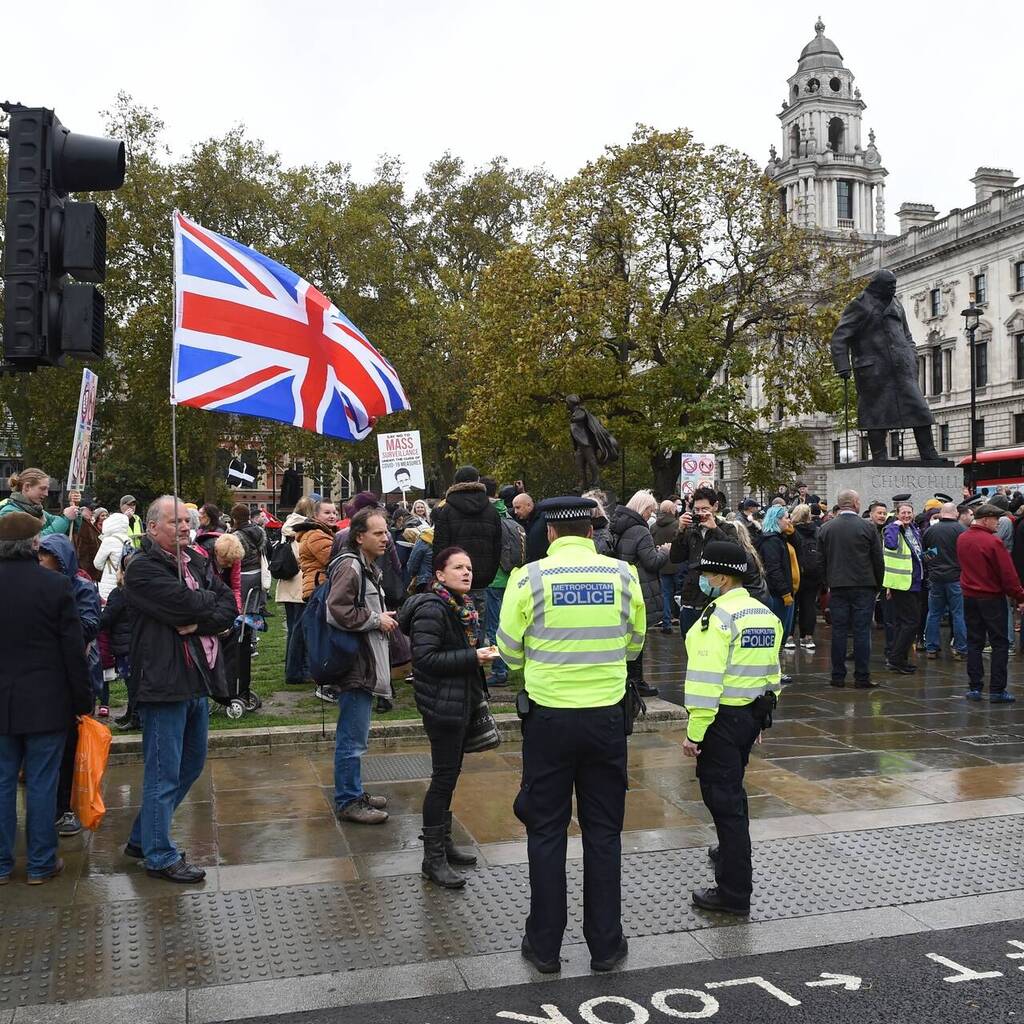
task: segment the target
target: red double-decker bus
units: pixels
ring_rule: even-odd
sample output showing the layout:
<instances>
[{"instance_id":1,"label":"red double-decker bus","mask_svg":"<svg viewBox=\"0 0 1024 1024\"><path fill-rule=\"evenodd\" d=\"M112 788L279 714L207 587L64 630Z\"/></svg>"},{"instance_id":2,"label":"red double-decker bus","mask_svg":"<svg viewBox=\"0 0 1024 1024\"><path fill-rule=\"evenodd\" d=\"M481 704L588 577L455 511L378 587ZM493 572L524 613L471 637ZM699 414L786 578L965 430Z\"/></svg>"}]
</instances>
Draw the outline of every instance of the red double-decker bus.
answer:
<instances>
[{"instance_id":1,"label":"red double-decker bus","mask_svg":"<svg viewBox=\"0 0 1024 1024\"><path fill-rule=\"evenodd\" d=\"M1024 446L1004 449L978 452L976 465L969 454L956 464L964 469L964 486L973 486L977 492L989 494L998 486L1004 486L1012 490L1024 490Z\"/></svg>"}]
</instances>

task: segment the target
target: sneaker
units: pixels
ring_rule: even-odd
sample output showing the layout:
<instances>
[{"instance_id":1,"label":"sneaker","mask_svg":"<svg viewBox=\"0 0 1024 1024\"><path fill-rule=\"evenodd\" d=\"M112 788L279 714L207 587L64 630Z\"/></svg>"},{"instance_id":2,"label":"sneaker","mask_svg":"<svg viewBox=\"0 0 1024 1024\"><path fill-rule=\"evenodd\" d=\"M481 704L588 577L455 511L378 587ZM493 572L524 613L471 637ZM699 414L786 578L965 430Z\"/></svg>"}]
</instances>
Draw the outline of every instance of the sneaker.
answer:
<instances>
[{"instance_id":1,"label":"sneaker","mask_svg":"<svg viewBox=\"0 0 1024 1024\"><path fill-rule=\"evenodd\" d=\"M63 837L71 837L79 834L82 830L82 826L76 815L73 811L66 812L57 819L56 825L58 836Z\"/></svg>"},{"instance_id":2,"label":"sneaker","mask_svg":"<svg viewBox=\"0 0 1024 1024\"><path fill-rule=\"evenodd\" d=\"M314 691L314 696L322 701L329 703L336 703L336 692L332 687L324 685L317 685Z\"/></svg>"},{"instance_id":3,"label":"sneaker","mask_svg":"<svg viewBox=\"0 0 1024 1024\"><path fill-rule=\"evenodd\" d=\"M383 810L387 807L388 801L387 797L380 795L371 795L364 792L362 799L366 801L369 806L378 810Z\"/></svg>"},{"instance_id":4,"label":"sneaker","mask_svg":"<svg viewBox=\"0 0 1024 1024\"><path fill-rule=\"evenodd\" d=\"M1006 690L990 694L990 703L996 704L999 703L1015 703L1015 696Z\"/></svg>"},{"instance_id":5,"label":"sneaker","mask_svg":"<svg viewBox=\"0 0 1024 1024\"><path fill-rule=\"evenodd\" d=\"M104 706L100 706L97 713L97 717L102 719L106 719L110 717L110 711L108 707Z\"/></svg>"},{"instance_id":6,"label":"sneaker","mask_svg":"<svg viewBox=\"0 0 1024 1024\"><path fill-rule=\"evenodd\" d=\"M926 654L927 660L937 660L938 656L938 652L930 650Z\"/></svg>"},{"instance_id":7,"label":"sneaker","mask_svg":"<svg viewBox=\"0 0 1024 1024\"><path fill-rule=\"evenodd\" d=\"M983 646L982 653L985 654L992 654L992 648L990 644Z\"/></svg>"},{"instance_id":8,"label":"sneaker","mask_svg":"<svg viewBox=\"0 0 1024 1024\"><path fill-rule=\"evenodd\" d=\"M804 649L811 650L816 649L816 645L812 637L806 637L801 640L801 645Z\"/></svg>"},{"instance_id":9,"label":"sneaker","mask_svg":"<svg viewBox=\"0 0 1024 1024\"><path fill-rule=\"evenodd\" d=\"M64 871L65 865L64 860L58 857L53 868L41 875L36 876L28 875L27 882L28 885L40 885L57 877Z\"/></svg>"},{"instance_id":10,"label":"sneaker","mask_svg":"<svg viewBox=\"0 0 1024 1024\"><path fill-rule=\"evenodd\" d=\"M965 693L965 699L973 701L981 701L983 696L982 690L970 689Z\"/></svg>"},{"instance_id":11,"label":"sneaker","mask_svg":"<svg viewBox=\"0 0 1024 1024\"><path fill-rule=\"evenodd\" d=\"M789 650L795 650L797 646L796 640L793 636L789 636L786 640L784 644L784 649Z\"/></svg>"},{"instance_id":12,"label":"sneaker","mask_svg":"<svg viewBox=\"0 0 1024 1024\"><path fill-rule=\"evenodd\" d=\"M962 652L953 650L951 656L954 661L961 662L965 660L966 656L966 652Z\"/></svg>"},{"instance_id":13,"label":"sneaker","mask_svg":"<svg viewBox=\"0 0 1024 1024\"><path fill-rule=\"evenodd\" d=\"M206 876L205 870L187 862L183 855L176 863L162 869L146 869L146 875L155 878L159 878L180 884L195 884L203 881Z\"/></svg>"},{"instance_id":14,"label":"sneaker","mask_svg":"<svg viewBox=\"0 0 1024 1024\"><path fill-rule=\"evenodd\" d=\"M338 820L368 825L382 824L388 820L389 816L386 811L372 807L366 794L360 798L337 811Z\"/></svg>"}]
</instances>

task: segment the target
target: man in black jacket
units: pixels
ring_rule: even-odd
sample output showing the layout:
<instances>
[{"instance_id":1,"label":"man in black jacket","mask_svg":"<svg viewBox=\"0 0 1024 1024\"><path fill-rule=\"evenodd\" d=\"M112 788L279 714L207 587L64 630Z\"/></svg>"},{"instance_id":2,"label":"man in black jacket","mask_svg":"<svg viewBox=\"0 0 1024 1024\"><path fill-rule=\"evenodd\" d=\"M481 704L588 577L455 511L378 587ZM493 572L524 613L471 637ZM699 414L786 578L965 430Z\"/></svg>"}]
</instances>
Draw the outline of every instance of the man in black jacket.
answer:
<instances>
[{"instance_id":1,"label":"man in black jacket","mask_svg":"<svg viewBox=\"0 0 1024 1024\"><path fill-rule=\"evenodd\" d=\"M144 860L148 875L180 883L201 882L206 872L186 861L170 838L171 817L203 770L207 753L208 694L226 692L224 664L219 635L231 628L237 611L233 593L212 571L204 554L189 547L189 510L171 496L162 496L149 506L141 552L130 561L125 575L127 599L135 614L130 657L132 686L143 727L144 774L142 804L125 849L126 856Z\"/></svg>"},{"instance_id":2,"label":"man in black jacket","mask_svg":"<svg viewBox=\"0 0 1024 1024\"><path fill-rule=\"evenodd\" d=\"M960 661L966 658L967 640L963 597L960 582L960 565L957 553L957 540L967 529L958 520L957 506L951 501L943 504L939 510L937 519L923 532L922 543L928 576L928 613L925 631L927 659L937 659L941 643L940 622L948 611L952 625L953 659Z\"/></svg>"},{"instance_id":3,"label":"man in black jacket","mask_svg":"<svg viewBox=\"0 0 1024 1024\"><path fill-rule=\"evenodd\" d=\"M476 467L464 465L456 471L454 484L448 489L444 502L436 507L433 514L434 537L432 546L435 559L446 547L457 546L462 548L470 555L473 571L473 585L470 594L483 623L486 615L486 590L500 568L502 533L500 519L489 499Z\"/></svg>"},{"instance_id":4,"label":"man in black jacket","mask_svg":"<svg viewBox=\"0 0 1024 1024\"><path fill-rule=\"evenodd\" d=\"M547 556L548 545L547 526L544 516L536 510L536 506L533 497L524 491L515 495L511 506L513 514L526 533L526 563L537 561Z\"/></svg>"},{"instance_id":5,"label":"man in black jacket","mask_svg":"<svg viewBox=\"0 0 1024 1024\"><path fill-rule=\"evenodd\" d=\"M25 815L28 884L39 884L59 875L65 865L57 855L56 806L58 775L70 721L92 711L93 699L80 620L71 581L65 575L42 568L37 555L42 520L17 510L0 518L0 591L8 595L0 621L0 647L7 655L0 665L0 886L9 883L14 863L18 774L23 766L25 774Z\"/></svg>"},{"instance_id":6,"label":"man in black jacket","mask_svg":"<svg viewBox=\"0 0 1024 1024\"><path fill-rule=\"evenodd\" d=\"M831 659L832 663L831 686L845 687L847 642L848 633L853 633L855 687L868 689L877 687L870 679L871 625L876 594L881 587L884 573L882 547L879 531L873 523L860 517L860 498L855 490L843 490L838 495L838 515L822 526L818 534L818 557L821 574L830 590L829 604L832 627Z\"/></svg>"}]
</instances>

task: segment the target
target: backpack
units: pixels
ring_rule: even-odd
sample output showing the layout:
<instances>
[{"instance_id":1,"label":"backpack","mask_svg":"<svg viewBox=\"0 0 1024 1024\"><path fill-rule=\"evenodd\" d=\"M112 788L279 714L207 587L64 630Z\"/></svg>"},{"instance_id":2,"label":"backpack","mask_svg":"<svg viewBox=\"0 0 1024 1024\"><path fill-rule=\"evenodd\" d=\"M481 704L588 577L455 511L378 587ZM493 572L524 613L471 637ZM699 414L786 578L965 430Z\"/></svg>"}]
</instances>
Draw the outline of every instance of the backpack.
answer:
<instances>
[{"instance_id":1,"label":"backpack","mask_svg":"<svg viewBox=\"0 0 1024 1024\"><path fill-rule=\"evenodd\" d=\"M809 580L820 578L820 569L818 559L819 539L817 530L810 536L804 533L799 533L802 544L800 550L799 565L802 576L806 576Z\"/></svg>"},{"instance_id":2,"label":"backpack","mask_svg":"<svg viewBox=\"0 0 1024 1024\"><path fill-rule=\"evenodd\" d=\"M504 516L500 518L501 530L501 550L499 562L501 569L507 572L524 565L526 561L526 535L522 526L509 517Z\"/></svg>"},{"instance_id":3,"label":"backpack","mask_svg":"<svg viewBox=\"0 0 1024 1024\"><path fill-rule=\"evenodd\" d=\"M270 575L273 579L288 581L296 577L300 570L291 541L283 540L274 547L269 564Z\"/></svg>"},{"instance_id":4,"label":"backpack","mask_svg":"<svg viewBox=\"0 0 1024 1024\"><path fill-rule=\"evenodd\" d=\"M306 645L311 677L317 684L326 684L336 681L350 670L359 652L362 634L337 627L329 621L327 604L333 573L343 558L359 558L350 552L337 557L329 564L324 581L318 585L306 603L301 622ZM366 574L360 565L360 589L356 604L359 608L365 606Z\"/></svg>"}]
</instances>

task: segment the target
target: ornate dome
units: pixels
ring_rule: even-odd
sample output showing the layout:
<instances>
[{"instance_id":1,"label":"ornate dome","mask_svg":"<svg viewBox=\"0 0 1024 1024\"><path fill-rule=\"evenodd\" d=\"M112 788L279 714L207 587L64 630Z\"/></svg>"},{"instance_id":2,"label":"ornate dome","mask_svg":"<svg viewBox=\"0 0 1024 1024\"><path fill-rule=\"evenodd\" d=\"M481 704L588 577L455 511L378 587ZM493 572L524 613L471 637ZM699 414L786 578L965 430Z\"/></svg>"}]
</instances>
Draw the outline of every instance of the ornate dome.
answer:
<instances>
[{"instance_id":1,"label":"ornate dome","mask_svg":"<svg viewBox=\"0 0 1024 1024\"><path fill-rule=\"evenodd\" d=\"M819 18L815 25L816 37L805 46L800 55L798 67L798 71L807 71L819 69L844 69L842 55L835 43L824 35L825 24Z\"/></svg>"}]
</instances>

